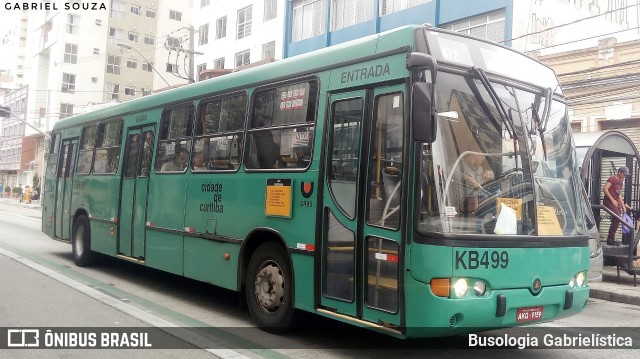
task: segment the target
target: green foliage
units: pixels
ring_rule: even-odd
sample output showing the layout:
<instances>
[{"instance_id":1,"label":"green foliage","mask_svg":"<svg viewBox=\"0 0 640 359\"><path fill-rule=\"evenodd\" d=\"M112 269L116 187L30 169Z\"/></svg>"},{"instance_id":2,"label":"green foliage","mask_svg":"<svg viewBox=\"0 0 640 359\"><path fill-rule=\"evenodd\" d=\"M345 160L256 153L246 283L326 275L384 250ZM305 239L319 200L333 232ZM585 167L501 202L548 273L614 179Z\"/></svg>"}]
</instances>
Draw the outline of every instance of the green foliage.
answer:
<instances>
[{"instance_id":1,"label":"green foliage","mask_svg":"<svg viewBox=\"0 0 640 359\"><path fill-rule=\"evenodd\" d=\"M32 180L33 184L33 189L36 189L40 187L40 178L38 174L36 173L35 173Z\"/></svg>"},{"instance_id":2,"label":"green foliage","mask_svg":"<svg viewBox=\"0 0 640 359\"><path fill-rule=\"evenodd\" d=\"M11 190L10 186L6 186L4 189L4 192L8 192L7 193L11 192Z\"/></svg>"},{"instance_id":3,"label":"green foliage","mask_svg":"<svg viewBox=\"0 0 640 359\"><path fill-rule=\"evenodd\" d=\"M22 192L22 188L17 186L13 188L13 193L17 194L21 194Z\"/></svg>"}]
</instances>

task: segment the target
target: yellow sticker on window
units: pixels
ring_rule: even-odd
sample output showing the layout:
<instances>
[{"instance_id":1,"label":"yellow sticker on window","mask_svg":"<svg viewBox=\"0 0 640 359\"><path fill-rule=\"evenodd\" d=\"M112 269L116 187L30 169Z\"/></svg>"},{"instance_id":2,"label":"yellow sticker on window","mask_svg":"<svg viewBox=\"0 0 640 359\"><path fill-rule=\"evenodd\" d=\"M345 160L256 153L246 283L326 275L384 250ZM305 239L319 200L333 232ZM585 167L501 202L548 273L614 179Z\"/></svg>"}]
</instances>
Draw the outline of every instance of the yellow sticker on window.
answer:
<instances>
[{"instance_id":1,"label":"yellow sticker on window","mask_svg":"<svg viewBox=\"0 0 640 359\"><path fill-rule=\"evenodd\" d=\"M548 206L543 206L539 205L537 208L537 213L538 235L562 235L563 233L557 216L554 207Z\"/></svg>"},{"instance_id":2,"label":"yellow sticker on window","mask_svg":"<svg viewBox=\"0 0 640 359\"><path fill-rule=\"evenodd\" d=\"M516 213L516 219L521 221L522 217L522 199L516 198L506 198L498 197L497 200L497 209L498 213L497 213L499 216L501 206L500 205L501 203L513 209Z\"/></svg>"}]
</instances>

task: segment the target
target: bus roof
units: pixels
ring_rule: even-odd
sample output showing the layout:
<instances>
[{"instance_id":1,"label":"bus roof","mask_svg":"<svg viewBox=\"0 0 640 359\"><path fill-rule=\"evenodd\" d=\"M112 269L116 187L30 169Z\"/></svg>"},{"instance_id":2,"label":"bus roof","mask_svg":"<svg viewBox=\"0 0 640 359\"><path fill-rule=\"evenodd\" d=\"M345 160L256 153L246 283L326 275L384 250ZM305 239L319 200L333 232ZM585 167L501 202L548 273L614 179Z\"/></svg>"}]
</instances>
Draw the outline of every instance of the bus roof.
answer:
<instances>
[{"instance_id":1,"label":"bus roof","mask_svg":"<svg viewBox=\"0 0 640 359\"><path fill-rule=\"evenodd\" d=\"M409 25L361 38L315 51L229 74L216 78L202 81L131 100L108 107L89 112L68 117L55 123L54 130L72 127L99 120L112 118L149 109L161 105L179 102L201 97L222 90L240 89L248 84L284 79L297 74L301 75L339 66L355 59L374 55L405 47L408 52L414 45L414 29L424 26L418 25Z\"/></svg>"}]
</instances>

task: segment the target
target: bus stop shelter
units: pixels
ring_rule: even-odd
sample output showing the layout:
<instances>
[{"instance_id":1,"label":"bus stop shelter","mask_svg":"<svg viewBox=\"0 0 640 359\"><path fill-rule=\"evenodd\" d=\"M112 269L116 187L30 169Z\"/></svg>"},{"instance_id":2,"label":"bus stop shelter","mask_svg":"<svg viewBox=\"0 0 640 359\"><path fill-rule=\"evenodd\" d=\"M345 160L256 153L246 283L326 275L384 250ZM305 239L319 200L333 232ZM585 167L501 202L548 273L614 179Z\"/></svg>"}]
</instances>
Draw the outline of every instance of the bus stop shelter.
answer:
<instances>
[{"instance_id":1,"label":"bus stop shelter","mask_svg":"<svg viewBox=\"0 0 640 359\"><path fill-rule=\"evenodd\" d=\"M640 237L636 232L640 211L640 156L637 148L631 139L620 131L610 131L574 133L574 139L582 181L586 191L588 201L591 207L601 239L606 239L611 219L615 214L602 205L603 194L603 188L607 180L617 173L618 168L625 166L629 168L631 175L626 177L622 195L625 201L634 209L629 234L623 234L619 228L616 238L619 245L613 246L603 245L603 252L605 259L605 263L616 265L618 273L621 269L633 275L635 285L635 277L639 270L633 267L636 256L634 251ZM626 224L621 224L621 228Z\"/></svg>"}]
</instances>

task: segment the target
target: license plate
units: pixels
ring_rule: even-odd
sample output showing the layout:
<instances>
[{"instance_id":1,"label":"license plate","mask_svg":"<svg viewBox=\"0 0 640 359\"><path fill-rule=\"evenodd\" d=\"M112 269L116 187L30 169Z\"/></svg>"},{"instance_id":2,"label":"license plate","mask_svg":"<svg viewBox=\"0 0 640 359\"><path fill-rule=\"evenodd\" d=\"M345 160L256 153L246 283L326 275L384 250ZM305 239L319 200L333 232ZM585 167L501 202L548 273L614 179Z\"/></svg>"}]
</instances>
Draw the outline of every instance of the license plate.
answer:
<instances>
[{"instance_id":1,"label":"license plate","mask_svg":"<svg viewBox=\"0 0 640 359\"><path fill-rule=\"evenodd\" d=\"M525 322L530 321L541 320L543 315L543 306L537 306L533 307L517 308L516 318L516 322Z\"/></svg>"}]
</instances>

